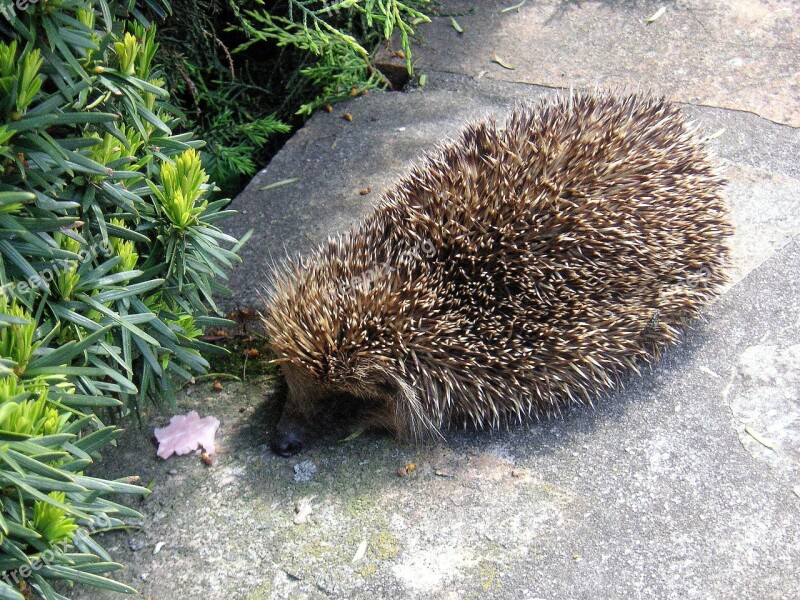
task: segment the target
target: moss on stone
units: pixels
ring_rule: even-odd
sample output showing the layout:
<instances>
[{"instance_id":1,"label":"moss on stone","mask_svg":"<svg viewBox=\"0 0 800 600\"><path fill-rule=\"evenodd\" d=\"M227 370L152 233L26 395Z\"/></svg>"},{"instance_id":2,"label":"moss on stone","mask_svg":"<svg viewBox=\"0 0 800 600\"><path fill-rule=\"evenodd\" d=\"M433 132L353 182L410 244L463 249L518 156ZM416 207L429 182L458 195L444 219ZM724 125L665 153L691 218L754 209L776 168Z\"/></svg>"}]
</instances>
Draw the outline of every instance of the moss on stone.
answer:
<instances>
[{"instance_id":1,"label":"moss on stone","mask_svg":"<svg viewBox=\"0 0 800 600\"><path fill-rule=\"evenodd\" d=\"M377 566L373 563L367 564L361 566L357 568L357 572L362 576L366 578L371 576L375 574L377 570Z\"/></svg>"},{"instance_id":2,"label":"moss on stone","mask_svg":"<svg viewBox=\"0 0 800 600\"><path fill-rule=\"evenodd\" d=\"M392 534L387 531L384 531L372 537L370 546L375 557L380 560L389 560L396 557L399 553L400 545L397 539Z\"/></svg>"},{"instance_id":3,"label":"moss on stone","mask_svg":"<svg viewBox=\"0 0 800 600\"><path fill-rule=\"evenodd\" d=\"M488 561L483 560L478 565L477 571L479 576L481 587L485 590L495 589L501 587L499 581L497 581L500 572L494 564Z\"/></svg>"},{"instance_id":4,"label":"moss on stone","mask_svg":"<svg viewBox=\"0 0 800 600\"><path fill-rule=\"evenodd\" d=\"M271 593L273 590L273 586L271 581L265 580L262 584L252 591L246 596L246 600L267 600L271 597Z\"/></svg>"}]
</instances>

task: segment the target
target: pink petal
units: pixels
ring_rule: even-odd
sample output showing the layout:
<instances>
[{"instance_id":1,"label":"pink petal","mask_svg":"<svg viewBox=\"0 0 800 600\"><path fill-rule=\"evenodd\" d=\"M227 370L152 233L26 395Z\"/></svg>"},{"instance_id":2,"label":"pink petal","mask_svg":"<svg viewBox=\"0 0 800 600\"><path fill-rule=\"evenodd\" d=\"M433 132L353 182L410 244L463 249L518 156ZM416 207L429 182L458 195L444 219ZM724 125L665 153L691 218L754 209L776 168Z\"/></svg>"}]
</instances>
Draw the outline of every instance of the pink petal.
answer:
<instances>
[{"instance_id":1,"label":"pink petal","mask_svg":"<svg viewBox=\"0 0 800 600\"><path fill-rule=\"evenodd\" d=\"M159 445L157 453L162 459L166 459L174 453L178 455L186 454L195 450L201 445L210 455L215 452L214 436L220 424L219 420L211 416L200 419L197 411L191 411L186 416L178 415L171 417L169 426L162 428L155 428L154 433Z\"/></svg>"}]
</instances>

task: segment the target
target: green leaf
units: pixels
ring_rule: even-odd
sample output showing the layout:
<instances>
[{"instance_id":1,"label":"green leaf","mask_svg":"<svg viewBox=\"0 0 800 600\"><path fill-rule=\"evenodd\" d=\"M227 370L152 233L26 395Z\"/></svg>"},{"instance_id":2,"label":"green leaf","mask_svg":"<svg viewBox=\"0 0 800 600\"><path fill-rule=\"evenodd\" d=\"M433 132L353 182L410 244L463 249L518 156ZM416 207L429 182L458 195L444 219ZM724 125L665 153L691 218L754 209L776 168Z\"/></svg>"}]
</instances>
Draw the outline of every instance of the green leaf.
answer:
<instances>
[{"instance_id":1,"label":"green leaf","mask_svg":"<svg viewBox=\"0 0 800 600\"><path fill-rule=\"evenodd\" d=\"M26 277L29 282L33 282L35 286L39 286L46 290L46 285L41 280L38 273L22 255L6 240L0 240L0 251L6 255L10 261L18 267Z\"/></svg>"},{"instance_id":2,"label":"green leaf","mask_svg":"<svg viewBox=\"0 0 800 600\"><path fill-rule=\"evenodd\" d=\"M77 298L108 317L119 325L126 328L139 338L153 346L160 347L158 341L153 338L142 330L134 325L135 317L127 317L123 318L118 315L97 302L85 294L78 294Z\"/></svg>"},{"instance_id":3,"label":"green leaf","mask_svg":"<svg viewBox=\"0 0 800 600\"><path fill-rule=\"evenodd\" d=\"M152 281L134 284L120 289L106 291L98 293L94 298L101 303L117 301L125 298L142 296L145 292L162 287L164 282L163 279L150 280Z\"/></svg>"},{"instance_id":4,"label":"green leaf","mask_svg":"<svg viewBox=\"0 0 800 600\"><path fill-rule=\"evenodd\" d=\"M17 325L26 325L30 323L29 320L22 317L0 313L0 327L4 326Z\"/></svg>"},{"instance_id":5,"label":"green leaf","mask_svg":"<svg viewBox=\"0 0 800 600\"><path fill-rule=\"evenodd\" d=\"M116 115L108 113L85 113L81 112L73 113L68 112L66 113L46 114L41 116L23 118L17 121L8 124L9 128L17 132L32 130L40 130L59 125L84 125L92 123L102 123L116 120Z\"/></svg>"},{"instance_id":6,"label":"green leaf","mask_svg":"<svg viewBox=\"0 0 800 600\"><path fill-rule=\"evenodd\" d=\"M59 402L65 406L78 408L89 407L118 407L123 405L123 402L114 398L102 396L79 394L66 394L59 398Z\"/></svg>"},{"instance_id":7,"label":"green leaf","mask_svg":"<svg viewBox=\"0 0 800 600\"><path fill-rule=\"evenodd\" d=\"M137 594L136 590L124 584L114 581L110 579L62 565L51 564L47 566L43 566L40 571L42 575L46 577L64 579L91 586L116 592L130 594Z\"/></svg>"},{"instance_id":8,"label":"green leaf","mask_svg":"<svg viewBox=\"0 0 800 600\"><path fill-rule=\"evenodd\" d=\"M40 356L35 356L30 362L28 368L34 371L28 371L29 374L46 367L62 365L71 363L73 359L81 354L113 327L111 325L107 325L78 342L71 341L54 350Z\"/></svg>"},{"instance_id":9,"label":"green leaf","mask_svg":"<svg viewBox=\"0 0 800 600\"><path fill-rule=\"evenodd\" d=\"M17 480L23 483L33 489L48 492L57 491L81 493L87 491L84 487L72 482L57 480L35 474L28 472L23 476L19 476ZM10 472L3 472L0 476L0 478L5 477L11 478Z\"/></svg>"},{"instance_id":10,"label":"green leaf","mask_svg":"<svg viewBox=\"0 0 800 600\"><path fill-rule=\"evenodd\" d=\"M83 476L75 476L75 482L90 490L97 490L107 492L145 494L150 493L146 488L119 481L111 481Z\"/></svg>"},{"instance_id":11,"label":"green leaf","mask_svg":"<svg viewBox=\"0 0 800 600\"><path fill-rule=\"evenodd\" d=\"M94 331L101 329L103 327L94 321L68 308L61 304L55 303L50 303L50 307L56 316L74 323L87 330Z\"/></svg>"},{"instance_id":12,"label":"green leaf","mask_svg":"<svg viewBox=\"0 0 800 600\"><path fill-rule=\"evenodd\" d=\"M91 453L116 439L121 435L121 431L117 428L108 426L90 434L74 442L74 446L87 453Z\"/></svg>"},{"instance_id":13,"label":"green leaf","mask_svg":"<svg viewBox=\"0 0 800 600\"><path fill-rule=\"evenodd\" d=\"M12 540L8 538L4 538L0 546L4 552L21 562L30 565L31 563L30 559L22 549Z\"/></svg>"},{"instance_id":14,"label":"green leaf","mask_svg":"<svg viewBox=\"0 0 800 600\"><path fill-rule=\"evenodd\" d=\"M4 582L0 581L0 600L25 600L24 596L16 590Z\"/></svg>"},{"instance_id":15,"label":"green leaf","mask_svg":"<svg viewBox=\"0 0 800 600\"><path fill-rule=\"evenodd\" d=\"M38 587L44 599L45 600L69 600L69 599L55 592L46 580L38 573L34 572L31 576Z\"/></svg>"},{"instance_id":16,"label":"green leaf","mask_svg":"<svg viewBox=\"0 0 800 600\"><path fill-rule=\"evenodd\" d=\"M66 482L70 482L75 481L73 477L55 468L45 464L35 459L10 449L6 450L0 449L0 459L7 460L7 456L15 461L19 465L33 472L45 477L55 480Z\"/></svg>"},{"instance_id":17,"label":"green leaf","mask_svg":"<svg viewBox=\"0 0 800 600\"><path fill-rule=\"evenodd\" d=\"M85 289L97 289L105 287L109 287L135 278L142 274L142 271L136 270L132 270L103 277L93 280L90 285ZM107 302L107 300L103 300L96 296L97 301L102 303Z\"/></svg>"},{"instance_id":18,"label":"green leaf","mask_svg":"<svg viewBox=\"0 0 800 600\"><path fill-rule=\"evenodd\" d=\"M60 433L36 437L22 445L13 443L8 446L18 451L33 455L39 454L45 452L47 448L57 447L66 442L74 438L74 434L63 431Z\"/></svg>"},{"instance_id":19,"label":"green leaf","mask_svg":"<svg viewBox=\"0 0 800 600\"><path fill-rule=\"evenodd\" d=\"M17 487L24 491L34 498L60 508L66 512L81 518L88 519L89 515L80 511L49 496L40 492L24 480L6 471L0 470L0 480ZM40 483L44 483L40 480L36 480ZM33 476L29 479L35 479Z\"/></svg>"},{"instance_id":20,"label":"green leaf","mask_svg":"<svg viewBox=\"0 0 800 600\"><path fill-rule=\"evenodd\" d=\"M36 195L32 193L23 191L0 191L0 206L4 206L12 204L25 203L33 201L36 199Z\"/></svg>"},{"instance_id":21,"label":"green leaf","mask_svg":"<svg viewBox=\"0 0 800 600\"><path fill-rule=\"evenodd\" d=\"M28 541L34 541L41 540L42 536L34 530L11 521L8 521L8 534L16 538ZM28 562L27 558L22 561Z\"/></svg>"},{"instance_id":22,"label":"green leaf","mask_svg":"<svg viewBox=\"0 0 800 600\"><path fill-rule=\"evenodd\" d=\"M150 244L151 242L150 238L135 231L122 227L117 226L110 223L105 224L109 235L117 238L129 240L144 244Z\"/></svg>"}]
</instances>

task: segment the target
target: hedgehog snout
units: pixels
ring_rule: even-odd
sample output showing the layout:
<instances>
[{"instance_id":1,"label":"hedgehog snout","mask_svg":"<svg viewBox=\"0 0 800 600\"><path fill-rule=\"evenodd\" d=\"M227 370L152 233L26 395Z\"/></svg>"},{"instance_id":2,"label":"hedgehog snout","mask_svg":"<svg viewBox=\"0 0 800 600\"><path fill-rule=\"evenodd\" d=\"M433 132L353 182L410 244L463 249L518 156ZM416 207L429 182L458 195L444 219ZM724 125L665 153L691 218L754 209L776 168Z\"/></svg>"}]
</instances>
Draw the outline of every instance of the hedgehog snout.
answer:
<instances>
[{"instance_id":1,"label":"hedgehog snout","mask_svg":"<svg viewBox=\"0 0 800 600\"><path fill-rule=\"evenodd\" d=\"M297 431L287 430L285 431L279 431L273 438L271 442L271 447L274 453L283 457L290 457L295 455L301 451L303 446L303 440Z\"/></svg>"}]
</instances>

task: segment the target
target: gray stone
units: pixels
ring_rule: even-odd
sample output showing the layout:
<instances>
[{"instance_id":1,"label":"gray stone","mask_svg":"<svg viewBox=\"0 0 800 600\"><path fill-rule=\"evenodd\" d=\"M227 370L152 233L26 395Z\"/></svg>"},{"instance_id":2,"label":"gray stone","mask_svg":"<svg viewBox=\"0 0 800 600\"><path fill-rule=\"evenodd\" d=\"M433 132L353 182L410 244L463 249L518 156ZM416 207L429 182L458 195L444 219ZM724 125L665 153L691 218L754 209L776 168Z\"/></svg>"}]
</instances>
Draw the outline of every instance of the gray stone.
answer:
<instances>
[{"instance_id":1,"label":"gray stone","mask_svg":"<svg viewBox=\"0 0 800 600\"><path fill-rule=\"evenodd\" d=\"M302 457L321 466L315 482L295 483L292 462L267 454L263 444L272 431L263 418L274 411L270 393L254 417L239 414L236 403L258 404L267 383L228 384L223 392L201 391L181 399L181 411L198 408L220 417L217 463L210 469L191 456L159 460L148 431L129 430L97 470L110 478L135 473L155 482L153 495L135 507L144 513L143 536L171 542L156 556L117 543L124 532L104 534L106 545L119 547L113 558L129 566L117 577L154 597L215 600L334 596L352 598L727 598L794 598L800 586L800 498L792 488L798 485L800 301L800 237L796 237L725 295L662 362L592 407L575 407L562 418L500 432L449 432L447 444L407 444L367 432L350 442L313 446ZM314 523L293 525L295 502L313 495ZM74 598L111 599L113 595L83 588ZM419 466L413 476L397 478L396 468L413 461ZM240 464L247 465L240 478L223 484L224 474ZM369 541L364 559L353 565L351 559L363 539ZM183 477L169 477L169 469L179 469Z\"/></svg>"},{"instance_id":2,"label":"gray stone","mask_svg":"<svg viewBox=\"0 0 800 600\"><path fill-rule=\"evenodd\" d=\"M316 464L309 460L305 460L294 465L294 481L300 483L306 483L312 480L318 469Z\"/></svg>"},{"instance_id":3,"label":"gray stone","mask_svg":"<svg viewBox=\"0 0 800 600\"><path fill-rule=\"evenodd\" d=\"M800 107L797 102L800 80L800 15L795 0L680 0L676 2L543 0L525 2L519 10L501 14L499 10L518 4L520 0L449 0L443 3L443 12L469 12L456 18L466 33L458 35L447 17L435 18L429 26L419 28L422 42L414 46L417 70L421 73L451 73L510 82L539 84L558 88L595 87L651 90L683 102L752 112L776 122L800 127ZM646 22L663 5L667 10L653 23ZM494 61L495 57L515 68L510 71Z\"/></svg>"},{"instance_id":4,"label":"gray stone","mask_svg":"<svg viewBox=\"0 0 800 600\"><path fill-rule=\"evenodd\" d=\"M132 551L137 552L145 547L146 541L144 537L140 536L133 536L128 541L128 546Z\"/></svg>"}]
</instances>

